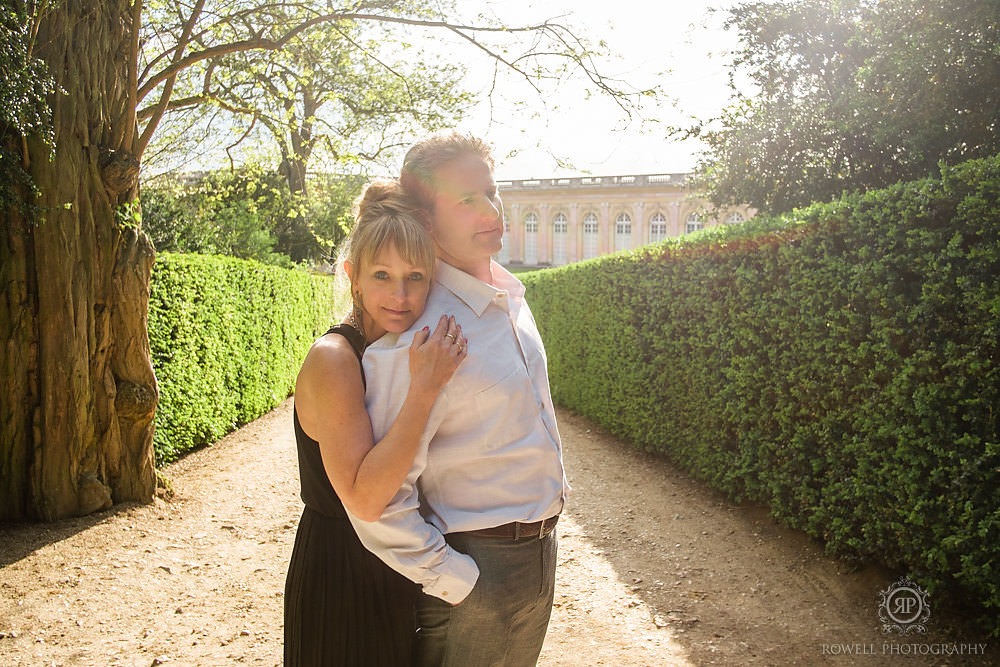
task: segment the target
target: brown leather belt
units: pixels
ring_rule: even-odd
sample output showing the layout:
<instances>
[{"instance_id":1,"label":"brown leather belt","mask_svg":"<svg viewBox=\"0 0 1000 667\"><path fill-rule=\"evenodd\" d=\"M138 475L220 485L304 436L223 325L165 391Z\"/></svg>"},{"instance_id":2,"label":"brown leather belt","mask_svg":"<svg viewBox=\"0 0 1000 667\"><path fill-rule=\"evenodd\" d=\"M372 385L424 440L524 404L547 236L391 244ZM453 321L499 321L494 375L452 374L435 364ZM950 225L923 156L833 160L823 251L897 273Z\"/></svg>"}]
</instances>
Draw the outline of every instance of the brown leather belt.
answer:
<instances>
[{"instance_id":1,"label":"brown leather belt","mask_svg":"<svg viewBox=\"0 0 1000 667\"><path fill-rule=\"evenodd\" d=\"M490 528L460 532L463 534L484 537L504 538L518 540L531 538L542 539L552 532L558 522L559 516L557 515L541 521L528 523L520 522L513 522Z\"/></svg>"}]
</instances>

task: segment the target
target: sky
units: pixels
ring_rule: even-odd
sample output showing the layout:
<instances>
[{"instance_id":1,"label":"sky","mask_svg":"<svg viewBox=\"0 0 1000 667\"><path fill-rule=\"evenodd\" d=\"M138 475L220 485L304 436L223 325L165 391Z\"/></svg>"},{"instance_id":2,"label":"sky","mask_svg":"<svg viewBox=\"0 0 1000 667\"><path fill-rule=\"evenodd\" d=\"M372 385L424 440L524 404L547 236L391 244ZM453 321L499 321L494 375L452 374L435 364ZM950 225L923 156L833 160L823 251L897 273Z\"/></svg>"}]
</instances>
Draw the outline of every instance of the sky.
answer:
<instances>
[{"instance_id":1,"label":"sky","mask_svg":"<svg viewBox=\"0 0 1000 667\"><path fill-rule=\"evenodd\" d=\"M689 126L691 117L711 118L728 103L727 51L735 45L735 36L721 27L725 12L708 13L708 7L724 8L735 4L735 0L696 1L600 0L490 0L482 5L510 24L522 24L530 20L563 16L593 41L603 39L618 57L601 63L604 71L641 87L659 85L668 96L661 104L643 109L644 122L627 123L624 113L610 100L591 97L585 100L582 88L572 83L557 91L546 91L544 99L510 76L490 101L487 96L493 65L466 54L470 85L481 101L462 128L487 137L495 147L498 162L496 173L500 180L599 175L690 172L695 166L701 143L692 140L681 142L667 138L666 126Z\"/></svg>"},{"instance_id":2,"label":"sky","mask_svg":"<svg viewBox=\"0 0 1000 667\"><path fill-rule=\"evenodd\" d=\"M498 180L691 172L703 146L694 139L682 142L668 138L668 127L689 127L693 118L710 119L729 103L727 51L735 45L735 36L721 28L726 12L709 13L709 8L724 10L741 0L460 0L455 1L468 24L482 24L475 18L479 13L491 14L512 27L557 18L594 43L603 40L612 56L597 61L601 73L624 80L638 88L658 86L666 93L657 105L647 105L640 111L644 122L629 119L613 101L601 95L587 96L580 76L556 88L548 87L540 95L515 74L501 67L501 80L493 87L494 61L467 42L439 29L420 30L402 27L388 48L399 49L399 44L413 41L436 57L462 63L468 71L464 84L478 102L458 128L484 137L493 144ZM220 168L229 164L229 159L215 144L191 146L176 165L170 152L167 160L150 168L150 154L146 156L147 177L163 171ZM402 155L391 154L385 164L370 165L376 172L395 173ZM257 159L252 151L237 160Z\"/></svg>"}]
</instances>

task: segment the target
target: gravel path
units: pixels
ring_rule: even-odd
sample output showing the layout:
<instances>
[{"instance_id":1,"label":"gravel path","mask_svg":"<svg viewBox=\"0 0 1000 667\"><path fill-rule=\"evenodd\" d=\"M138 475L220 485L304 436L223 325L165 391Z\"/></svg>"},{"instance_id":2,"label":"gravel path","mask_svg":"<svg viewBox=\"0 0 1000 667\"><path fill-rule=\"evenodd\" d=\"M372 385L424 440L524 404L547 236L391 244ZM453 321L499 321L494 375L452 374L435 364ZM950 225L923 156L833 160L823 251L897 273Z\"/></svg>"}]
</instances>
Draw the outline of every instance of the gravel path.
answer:
<instances>
[{"instance_id":1,"label":"gravel path","mask_svg":"<svg viewBox=\"0 0 1000 667\"><path fill-rule=\"evenodd\" d=\"M960 641L934 636L902 639L881 634L875 601L896 576L876 568L847 573L803 536L774 525L758 508L735 506L673 470L666 462L630 449L576 415L559 412L568 476L574 490L561 523L556 602L540 665L873 665L1000 664L996 653L968 658L920 657L882 654L891 643ZM290 400L278 409L166 470L174 495L145 506L127 505L91 516L49 525L0 526L0 665L280 665L283 582L300 508ZM862 649L866 655L830 655Z\"/></svg>"}]
</instances>

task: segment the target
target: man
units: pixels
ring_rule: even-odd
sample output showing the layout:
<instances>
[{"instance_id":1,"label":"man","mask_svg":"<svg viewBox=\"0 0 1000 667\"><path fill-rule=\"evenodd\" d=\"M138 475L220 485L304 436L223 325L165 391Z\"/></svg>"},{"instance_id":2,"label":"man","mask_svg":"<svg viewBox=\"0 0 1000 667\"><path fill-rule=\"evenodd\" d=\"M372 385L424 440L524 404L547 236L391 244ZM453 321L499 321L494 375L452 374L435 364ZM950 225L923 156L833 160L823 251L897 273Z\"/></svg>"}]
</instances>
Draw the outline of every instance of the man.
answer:
<instances>
[{"instance_id":1,"label":"man","mask_svg":"<svg viewBox=\"0 0 1000 667\"><path fill-rule=\"evenodd\" d=\"M409 331L415 331L446 313L454 315L468 340L468 356L437 400L410 476L378 522L353 521L363 543L393 567L424 587L417 609L416 665L535 665L541 648L552 607L557 546L554 529L567 489L557 428L548 383L544 349L520 282L490 258L502 247L503 216L488 145L476 138L453 134L434 136L413 146L404 160L401 182L425 208L438 259L434 285L424 314ZM387 335L368 348L363 360L369 388L366 400L376 439L389 428L405 397L408 381L407 352L412 333Z\"/></svg>"}]
</instances>

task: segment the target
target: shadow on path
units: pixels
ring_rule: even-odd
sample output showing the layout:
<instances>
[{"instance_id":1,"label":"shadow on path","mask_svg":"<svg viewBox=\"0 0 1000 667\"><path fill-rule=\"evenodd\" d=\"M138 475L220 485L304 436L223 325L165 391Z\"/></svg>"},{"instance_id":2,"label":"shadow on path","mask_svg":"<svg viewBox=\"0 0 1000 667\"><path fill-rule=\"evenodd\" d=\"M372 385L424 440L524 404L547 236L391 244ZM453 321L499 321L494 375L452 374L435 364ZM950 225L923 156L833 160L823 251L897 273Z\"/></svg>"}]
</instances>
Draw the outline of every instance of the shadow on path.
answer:
<instances>
[{"instance_id":1,"label":"shadow on path","mask_svg":"<svg viewBox=\"0 0 1000 667\"><path fill-rule=\"evenodd\" d=\"M940 629L950 624L947 617L930 618L928 636L883 635L877 613L879 594L899 578L899 574L874 565L856 571L824 555L821 546L802 533L776 524L762 507L734 503L689 477L664 459L637 450L578 415L562 410L558 414L568 478L574 490L565 509L632 592L648 605L657 625L670 632L695 664L760 665L862 664L869 665L971 665L1000 664L995 646L986 656L898 655L899 644L989 643L984 636L949 637ZM863 655L844 654L860 650Z\"/></svg>"},{"instance_id":2,"label":"shadow on path","mask_svg":"<svg viewBox=\"0 0 1000 667\"><path fill-rule=\"evenodd\" d=\"M560 526L560 563L557 575L557 603L540 665L545 667L679 665L905 665L998 664L996 652L984 658L824 655L823 646L860 646L878 652L886 640L877 627L876 599L896 575L876 568L847 573L802 534L776 526L760 508L736 506L655 457L636 451L579 417L560 410L567 473L574 490ZM144 506L120 505L112 511L46 525L11 525L0 527L0 664L89 664L277 665L281 664L283 583L301 506L289 400L275 411L166 469L176 495ZM931 631L947 619L936 609ZM933 636L910 642L946 641Z\"/></svg>"},{"instance_id":3,"label":"shadow on path","mask_svg":"<svg viewBox=\"0 0 1000 667\"><path fill-rule=\"evenodd\" d=\"M97 512L83 517L70 518L48 523L20 523L0 522L0 569L23 559L45 546L56 544L107 520L141 505L135 502L119 503L109 510Z\"/></svg>"}]
</instances>

